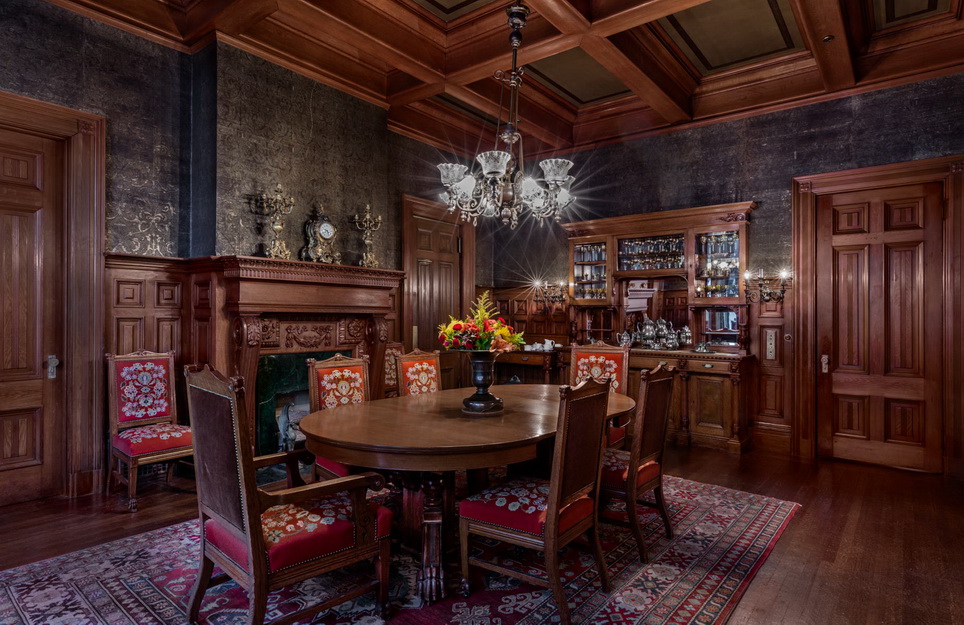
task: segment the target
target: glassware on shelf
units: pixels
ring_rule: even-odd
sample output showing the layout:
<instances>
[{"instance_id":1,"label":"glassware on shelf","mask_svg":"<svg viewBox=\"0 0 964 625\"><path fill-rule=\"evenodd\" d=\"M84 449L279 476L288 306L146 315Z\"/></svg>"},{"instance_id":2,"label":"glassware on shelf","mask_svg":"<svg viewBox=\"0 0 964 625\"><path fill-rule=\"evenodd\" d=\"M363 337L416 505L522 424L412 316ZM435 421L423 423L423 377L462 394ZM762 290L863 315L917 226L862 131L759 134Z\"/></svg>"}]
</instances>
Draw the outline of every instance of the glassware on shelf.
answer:
<instances>
[{"instance_id":1,"label":"glassware on shelf","mask_svg":"<svg viewBox=\"0 0 964 625\"><path fill-rule=\"evenodd\" d=\"M619 240L618 257L618 269L622 271L668 269L678 269L684 267L684 247L682 234L675 234L665 236L624 239Z\"/></svg>"}]
</instances>

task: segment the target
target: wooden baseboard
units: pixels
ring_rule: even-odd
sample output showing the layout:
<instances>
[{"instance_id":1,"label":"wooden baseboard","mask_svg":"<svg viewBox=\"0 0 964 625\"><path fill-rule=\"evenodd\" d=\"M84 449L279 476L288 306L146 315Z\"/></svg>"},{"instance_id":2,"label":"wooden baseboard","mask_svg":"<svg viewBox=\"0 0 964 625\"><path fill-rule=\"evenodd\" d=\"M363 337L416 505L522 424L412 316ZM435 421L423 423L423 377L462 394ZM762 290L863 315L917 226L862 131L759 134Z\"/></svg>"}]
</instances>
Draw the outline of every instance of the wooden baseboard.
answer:
<instances>
[{"instance_id":1,"label":"wooden baseboard","mask_svg":"<svg viewBox=\"0 0 964 625\"><path fill-rule=\"evenodd\" d=\"M749 429L750 439L753 444L753 448L757 450L787 456L791 456L791 440L789 428L763 427L751 426Z\"/></svg>"},{"instance_id":2,"label":"wooden baseboard","mask_svg":"<svg viewBox=\"0 0 964 625\"><path fill-rule=\"evenodd\" d=\"M69 474L65 493L69 498L74 498L101 492L104 485L104 471L100 469L96 470L82 471L74 472Z\"/></svg>"}]
</instances>

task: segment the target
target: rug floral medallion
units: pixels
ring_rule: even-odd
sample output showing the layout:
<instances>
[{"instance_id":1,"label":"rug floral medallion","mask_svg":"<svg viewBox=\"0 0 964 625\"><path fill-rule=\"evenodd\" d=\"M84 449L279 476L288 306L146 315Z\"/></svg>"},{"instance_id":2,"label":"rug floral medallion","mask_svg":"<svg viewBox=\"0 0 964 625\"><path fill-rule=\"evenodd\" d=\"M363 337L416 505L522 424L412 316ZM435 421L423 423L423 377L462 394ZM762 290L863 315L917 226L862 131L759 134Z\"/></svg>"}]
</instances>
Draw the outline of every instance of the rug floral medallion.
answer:
<instances>
[{"instance_id":1,"label":"rug floral medallion","mask_svg":"<svg viewBox=\"0 0 964 625\"><path fill-rule=\"evenodd\" d=\"M577 544L564 549L561 567L575 623L638 624L723 624L797 509L799 504L666 476L665 492L676 536L667 540L659 516L640 506L651 562L642 565L629 529L603 523L603 545L613 585L612 593L602 591L590 550ZM0 625L186 625L185 608L195 577L198 557L199 528L196 521L191 521L0 573ZM452 592L446 600L425 607L415 592L416 562L403 552L393 556L392 624L537 625L559 622L556 607L550 591L498 575L479 573L474 579L474 592L467 599L455 592L458 582L457 555L448 574ZM312 579L271 594L267 622L351 588L358 575L371 576L371 567L362 563L358 567ZM209 625L239 625L246 622L247 595L232 581L208 591L199 622ZM372 593L299 623L317 625L380 624ZM546 574L534 552L504 547L496 543L473 543L473 549L482 556L541 575ZM620 513L616 503L607 513Z\"/></svg>"}]
</instances>

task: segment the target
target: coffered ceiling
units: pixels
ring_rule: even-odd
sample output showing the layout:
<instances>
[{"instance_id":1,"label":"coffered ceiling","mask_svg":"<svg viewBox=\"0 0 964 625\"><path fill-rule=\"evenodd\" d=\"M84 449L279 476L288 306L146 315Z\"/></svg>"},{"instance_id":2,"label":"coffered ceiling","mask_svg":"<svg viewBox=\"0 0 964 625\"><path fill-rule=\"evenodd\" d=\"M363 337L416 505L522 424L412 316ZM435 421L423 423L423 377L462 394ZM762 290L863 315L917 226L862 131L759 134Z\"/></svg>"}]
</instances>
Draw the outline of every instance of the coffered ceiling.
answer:
<instances>
[{"instance_id":1,"label":"coffered ceiling","mask_svg":"<svg viewBox=\"0 0 964 625\"><path fill-rule=\"evenodd\" d=\"M793 106L961 71L964 67L964 25L961 0L525 0L531 10L518 60L527 66L520 105L527 155L579 150L645 135ZM510 65L504 0L103 0L47 0L169 46L191 53L218 39L387 109L390 130L464 155L473 152L484 129L493 124L499 112L500 84L491 74Z\"/></svg>"}]
</instances>

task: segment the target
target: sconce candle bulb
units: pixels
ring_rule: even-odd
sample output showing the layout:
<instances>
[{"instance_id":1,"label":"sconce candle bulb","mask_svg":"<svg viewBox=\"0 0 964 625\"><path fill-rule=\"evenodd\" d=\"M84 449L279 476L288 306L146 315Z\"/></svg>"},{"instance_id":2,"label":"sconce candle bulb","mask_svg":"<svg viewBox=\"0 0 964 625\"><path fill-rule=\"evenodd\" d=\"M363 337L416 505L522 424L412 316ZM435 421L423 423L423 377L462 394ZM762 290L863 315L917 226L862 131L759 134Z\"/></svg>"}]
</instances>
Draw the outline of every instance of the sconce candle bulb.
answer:
<instances>
[{"instance_id":1,"label":"sconce candle bulb","mask_svg":"<svg viewBox=\"0 0 964 625\"><path fill-rule=\"evenodd\" d=\"M774 302L782 302L787 288L790 271L785 269L779 272L779 289L774 289L771 284L776 278L765 278L762 268L757 271L757 278L754 284L751 281L752 272L748 270L744 272L744 282L745 298L747 303L759 302L763 303Z\"/></svg>"}]
</instances>

